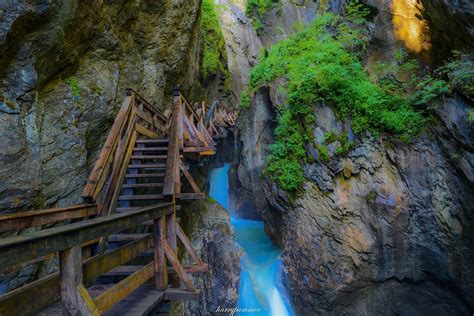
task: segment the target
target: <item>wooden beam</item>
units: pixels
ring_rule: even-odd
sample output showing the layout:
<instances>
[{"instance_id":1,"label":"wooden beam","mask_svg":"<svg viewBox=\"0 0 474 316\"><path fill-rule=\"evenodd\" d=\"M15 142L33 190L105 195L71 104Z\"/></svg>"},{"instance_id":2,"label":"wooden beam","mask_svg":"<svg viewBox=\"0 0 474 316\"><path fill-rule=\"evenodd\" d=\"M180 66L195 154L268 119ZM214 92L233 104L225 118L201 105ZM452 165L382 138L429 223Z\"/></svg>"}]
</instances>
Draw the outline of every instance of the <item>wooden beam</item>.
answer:
<instances>
[{"instance_id":1,"label":"wooden beam","mask_svg":"<svg viewBox=\"0 0 474 316\"><path fill-rule=\"evenodd\" d=\"M191 175L180 159L180 168L183 173L191 186L194 192L195 193L199 193L201 192L199 188L195 182Z\"/></svg>"},{"instance_id":2,"label":"wooden beam","mask_svg":"<svg viewBox=\"0 0 474 316\"><path fill-rule=\"evenodd\" d=\"M198 255L194 249L191 243L178 223L177 225L176 223L176 233L188 252L189 252L195 263L200 266L204 265L204 263Z\"/></svg>"},{"instance_id":3,"label":"wooden beam","mask_svg":"<svg viewBox=\"0 0 474 316\"><path fill-rule=\"evenodd\" d=\"M165 290L168 286L168 280L167 263L164 250L164 243L166 239L166 219L164 217L154 220L154 238L155 242L154 253L154 263L155 285L155 290L161 291Z\"/></svg>"},{"instance_id":4,"label":"wooden beam","mask_svg":"<svg viewBox=\"0 0 474 316\"><path fill-rule=\"evenodd\" d=\"M78 205L62 208L56 208L33 211L21 212L0 216L0 233L13 230L17 230L49 224L72 219L82 218L95 215L98 213L97 206L96 204L84 204L82 205Z\"/></svg>"},{"instance_id":5,"label":"wooden beam","mask_svg":"<svg viewBox=\"0 0 474 316\"><path fill-rule=\"evenodd\" d=\"M134 273L128 277L113 286L97 297L94 301L95 305L103 312L108 310L116 303L120 301L126 297L135 290L142 285L152 277L154 273L154 264L155 263L151 262L142 269Z\"/></svg>"},{"instance_id":6,"label":"wooden beam","mask_svg":"<svg viewBox=\"0 0 474 316\"><path fill-rule=\"evenodd\" d=\"M77 290L79 297L79 308L81 312L82 315L93 316L101 316L102 314L97 307L87 291L83 284L79 284L81 285L78 285Z\"/></svg>"},{"instance_id":7,"label":"wooden beam","mask_svg":"<svg viewBox=\"0 0 474 316\"><path fill-rule=\"evenodd\" d=\"M82 282L81 247L79 246L74 246L71 248L60 251L59 255L60 269L61 296L65 315L76 316L81 315L81 311L79 302L80 298L77 293L77 288Z\"/></svg>"},{"instance_id":8,"label":"wooden beam","mask_svg":"<svg viewBox=\"0 0 474 316\"><path fill-rule=\"evenodd\" d=\"M88 220L76 223L34 232L30 234L11 237L0 239L0 266L5 268L13 265L17 263L33 259L54 252L66 249L93 239L132 227L153 219L168 215L173 211L171 203L163 203L145 208L135 212L121 213Z\"/></svg>"},{"instance_id":9,"label":"wooden beam","mask_svg":"<svg viewBox=\"0 0 474 316\"><path fill-rule=\"evenodd\" d=\"M139 123L136 123L135 128L135 130L141 134L150 138L156 138L158 137L157 133L153 132L149 130Z\"/></svg>"},{"instance_id":10,"label":"wooden beam","mask_svg":"<svg viewBox=\"0 0 474 316\"><path fill-rule=\"evenodd\" d=\"M163 246L166 256L171 264L175 272L176 272L180 279L184 284L187 290L192 292L196 291L191 281L191 280L180 263L174 252L171 248L167 241L164 241Z\"/></svg>"}]
</instances>

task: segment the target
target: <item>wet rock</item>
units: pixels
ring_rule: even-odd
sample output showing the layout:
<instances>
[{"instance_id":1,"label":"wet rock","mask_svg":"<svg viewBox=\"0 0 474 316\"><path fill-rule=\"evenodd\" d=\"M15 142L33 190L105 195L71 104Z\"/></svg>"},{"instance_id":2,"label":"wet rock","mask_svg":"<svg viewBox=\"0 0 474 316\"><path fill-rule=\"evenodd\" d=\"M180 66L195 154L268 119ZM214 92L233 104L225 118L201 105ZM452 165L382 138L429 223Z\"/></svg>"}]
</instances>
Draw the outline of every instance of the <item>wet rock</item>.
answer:
<instances>
[{"instance_id":1,"label":"wet rock","mask_svg":"<svg viewBox=\"0 0 474 316\"><path fill-rule=\"evenodd\" d=\"M236 306L240 281L240 260L243 252L236 243L233 229L230 223L229 213L214 201L208 200L196 202L186 208L185 214L182 218L186 224L183 228L203 261L209 265L209 272L199 275L192 275L193 284L198 288L202 289L202 296L199 302L187 302L173 305L172 315L207 315L214 314L218 307L225 308L231 308ZM191 263L189 255L185 255L184 259Z\"/></svg>"}]
</instances>

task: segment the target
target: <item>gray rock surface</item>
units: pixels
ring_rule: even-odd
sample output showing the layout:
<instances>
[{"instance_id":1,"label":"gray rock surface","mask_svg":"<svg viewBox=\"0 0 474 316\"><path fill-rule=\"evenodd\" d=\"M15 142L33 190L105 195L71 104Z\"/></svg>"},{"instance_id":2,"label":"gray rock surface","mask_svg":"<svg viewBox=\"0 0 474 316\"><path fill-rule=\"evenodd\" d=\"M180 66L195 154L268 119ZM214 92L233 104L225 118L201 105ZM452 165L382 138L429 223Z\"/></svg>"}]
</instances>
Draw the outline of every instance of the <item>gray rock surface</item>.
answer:
<instances>
[{"instance_id":1,"label":"gray rock surface","mask_svg":"<svg viewBox=\"0 0 474 316\"><path fill-rule=\"evenodd\" d=\"M240 262L242 251L236 243L233 229L230 223L229 213L221 206L215 202L210 200L195 202L187 208L185 214L182 218L186 224L183 228L200 256L209 266L209 272L201 275L192 275L193 284L198 288L203 289L200 301L196 302L183 302L173 305L172 315L215 315L218 307L225 308L234 308L237 303L241 267ZM191 263L189 255L185 255L184 259Z\"/></svg>"}]
</instances>

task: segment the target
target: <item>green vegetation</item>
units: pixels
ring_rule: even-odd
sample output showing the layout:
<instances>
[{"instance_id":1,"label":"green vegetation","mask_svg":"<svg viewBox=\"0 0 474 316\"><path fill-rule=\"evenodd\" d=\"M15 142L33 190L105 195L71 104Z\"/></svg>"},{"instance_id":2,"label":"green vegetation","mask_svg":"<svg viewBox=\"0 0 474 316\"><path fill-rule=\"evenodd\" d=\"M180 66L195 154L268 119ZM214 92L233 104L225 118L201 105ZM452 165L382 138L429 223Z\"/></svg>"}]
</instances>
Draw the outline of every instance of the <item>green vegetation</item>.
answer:
<instances>
[{"instance_id":1,"label":"green vegetation","mask_svg":"<svg viewBox=\"0 0 474 316\"><path fill-rule=\"evenodd\" d=\"M200 25L204 40L203 72L204 78L216 74L220 72L226 76L226 88L230 89L230 77L229 72L226 66L226 58L225 43L219 22L214 3L212 0L203 0L201 7L201 20Z\"/></svg>"},{"instance_id":2,"label":"green vegetation","mask_svg":"<svg viewBox=\"0 0 474 316\"><path fill-rule=\"evenodd\" d=\"M465 55L458 51L454 51L452 59L447 62L444 66L440 67L437 71L438 75L443 75L447 77L452 88L456 88L470 98L474 98L474 64L469 56Z\"/></svg>"},{"instance_id":3,"label":"green vegetation","mask_svg":"<svg viewBox=\"0 0 474 316\"><path fill-rule=\"evenodd\" d=\"M63 81L70 87L71 93L72 95L74 100L77 101L80 99L80 90L78 82L76 77L72 76Z\"/></svg>"},{"instance_id":4,"label":"green vegetation","mask_svg":"<svg viewBox=\"0 0 474 316\"><path fill-rule=\"evenodd\" d=\"M247 93L251 95L261 86L282 77L287 79L286 89L287 101L278 108L277 127L275 131L275 142L272 146L267 169L269 176L280 184L283 189L295 193L304 181L301 162L308 161L305 144L314 142L311 129L315 120L313 106L323 101L335 106L338 116L342 118L350 118L353 130L357 135L367 130L374 134L387 133L398 139L408 142L424 128L424 120L420 106L447 90L443 81L427 78L416 85L411 94L388 80L373 81L362 65L360 55L364 51L367 41L362 27L369 12L363 5L353 1L347 7L344 18L330 14L321 15L310 25L298 31L289 38L274 45L265 57L252 69ZM336 150L336 155L345 155L353 145L345 135L327 135L328 141L332 139L339 140L341 144ZM326 161L330 159L327 149L324 145L315 145L319 152L319 160ZM417 67L415 63L408 63L400 70L405 72Z\"/></svg>"},{"instance_id":5,"label":"green vegetation","mask_svg":"<svg viewBox=\"0 0 474 316\"><path fill-rule=\"evenodd\" d=\"M259 31L263 27L262 23L262 19L265 13L271 9L281 4L279 0L248 0L246 10L246 14L253 17L253 23L255 30Z\"/></svg>"},{"instance_id":6,"label":"green vegetation","mask_svg":"<svg viewBox=\"0 0 474 316\"><path fill-rule=\"evenodd\" d=\"M250 104L250 96L248 91L246 90L245 90L241 92L240 101L240 106L243 108L248 108Z\"/></svg>"}]
</instances>

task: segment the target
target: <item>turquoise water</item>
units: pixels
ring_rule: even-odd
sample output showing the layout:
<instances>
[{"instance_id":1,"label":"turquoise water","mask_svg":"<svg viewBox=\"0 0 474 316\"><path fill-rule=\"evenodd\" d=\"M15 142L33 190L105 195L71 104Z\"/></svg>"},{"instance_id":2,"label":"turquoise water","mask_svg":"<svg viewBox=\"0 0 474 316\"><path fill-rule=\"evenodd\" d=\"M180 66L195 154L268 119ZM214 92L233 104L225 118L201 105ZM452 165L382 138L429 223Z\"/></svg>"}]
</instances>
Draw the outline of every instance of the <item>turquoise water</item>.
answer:
<instances>
[{"instance_id":1,"label":"turquoise water","mask_svg":"<svg viewBox=\"0 0 474 316\"><path fill-rule=\"evenodd\" d=\"M236 219L231 214L231 222L236 233L237 241L245 251L241 263L242 268L241 275L240 294L238 304L238 308L243 309L259 309L259 312L245 313L238 313L238 315L287 316L294 315L291 307L284 298L284 290L279 286L278 277L280 273L282 265L280 258L281 250L273 245L271 241L264 231L263 223L259 221ZM212 169L210 176L210 190L209 195L229 211L229 195L228 172L231 164L225 164L223 167Z\"/></svg>"}]
</instances>

